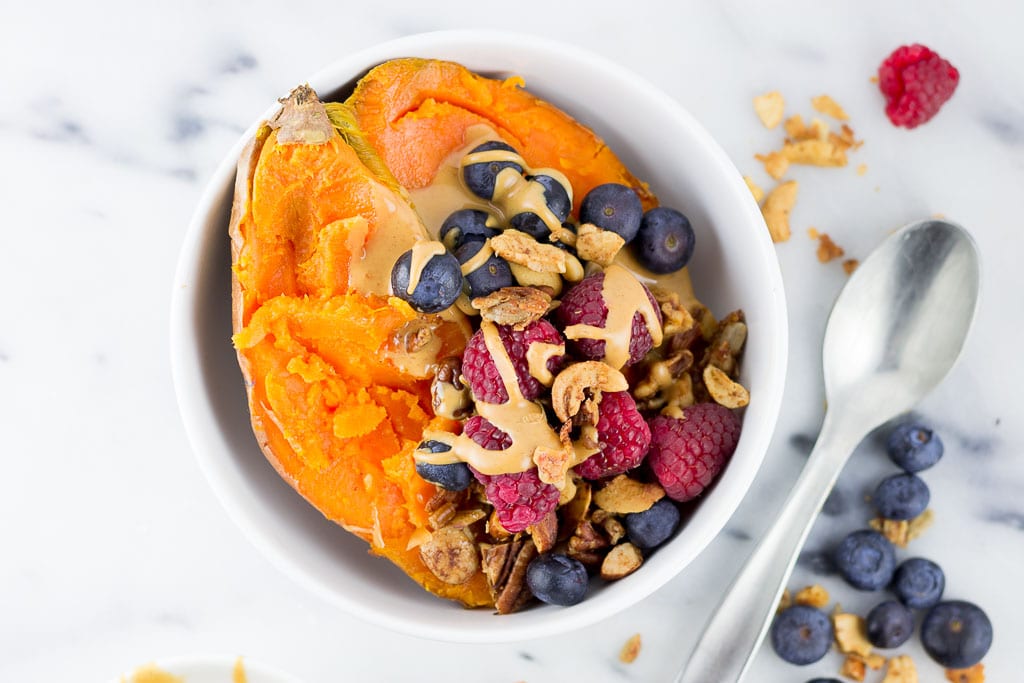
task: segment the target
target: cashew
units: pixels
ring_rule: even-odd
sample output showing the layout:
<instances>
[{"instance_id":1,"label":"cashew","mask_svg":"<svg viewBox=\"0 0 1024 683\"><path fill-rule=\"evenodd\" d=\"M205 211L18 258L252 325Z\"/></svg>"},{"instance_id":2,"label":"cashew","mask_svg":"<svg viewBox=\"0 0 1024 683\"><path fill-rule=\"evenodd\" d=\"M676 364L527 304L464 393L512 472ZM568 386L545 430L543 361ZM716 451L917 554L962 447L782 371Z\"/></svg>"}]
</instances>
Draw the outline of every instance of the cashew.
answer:
<instances>
[{"instance_id":1,"label":"cashew","mask_svg":"<svg viewBox=\"0 0 1024 683\"><path fill-rule=\"evenodd\" d=\"M596 405L599 401L600 393L605 391L614 392L629 390L629 385L622 373L603 362L595 361L585 361L570 365L557 375L552 386L552 406L559 420L563 422L570 420L584 409L595 414L586 414L587 419L592 418L596 421ZM585 401L591 405L585 406Z\"/></svg>"}]
</instances>

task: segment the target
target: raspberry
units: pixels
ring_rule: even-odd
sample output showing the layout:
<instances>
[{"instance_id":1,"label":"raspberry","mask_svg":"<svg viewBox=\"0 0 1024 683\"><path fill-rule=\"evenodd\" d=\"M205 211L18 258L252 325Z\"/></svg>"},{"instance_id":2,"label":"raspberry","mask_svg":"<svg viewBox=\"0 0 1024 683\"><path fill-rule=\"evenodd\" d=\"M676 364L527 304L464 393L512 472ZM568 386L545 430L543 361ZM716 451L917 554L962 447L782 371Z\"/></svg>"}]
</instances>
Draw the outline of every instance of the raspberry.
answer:
<instances>
[{"instance_id":1,"label":"raspberry","mask_svg":"<svg viewBox=\"0 0 1024 683\"><path fill-rule=\"evenodd\" d=\"M573 325L581 324L604 328L609 311L602 296L604 273L596 273L585 278L574 286L563 298L561 304L555 311L556 322L563 328ZM653 340L641 313L637 312L633 317L629 347L630 355L627 365L631 365L643 359L653 346ZM592 360L603 360L605 355L605 340L579 339L569 341L575 353L584 358ZM660 308L650 291L644 286L646 292L661 323Z\"/></svg>"},{"instance_id":2,"label":"raspberry","mask_svg":"<svg viewBox=\"0 0 1024 683\"><path fill-rule=\"evenodd\" d=\"M721 470L726 461L735 450L741 428L740 419L725 407L712 403L701 403L684 409L682 419L658 416L650 420L652 439L647 461L669 497L681 503L699 496Z\"/></svg>"},{"instance_id":3,"label":"raspberry","mask_svg":"<svg viewBox=\"0 0 1024 683\"><path fill-rule=\"evenodd\" d=\"M535 468L523 472L497 475L485 475L470 467L474 475L485 488L485 495L495 509L500 523L508 532L517 533L538 522L557 507L560 495L558 489L552 485L541 482ZM512 438L481 416L474 416L467 421L463 432L480 446L488 450L504 450L512 445Z\"/></svg>"},{"instance_id":4,"label":"raspberry","mask_svg":"<svg viewBox=\"0 0 1024 683\"><path fill-rule=\"evenodd\" d=\"M539 397L545 388L539 381L530 375L527 359L527 351L531 343L538 342L553 344L564 344L564 338L549 321L541 319L528 325L524 330L518 331L509 326L496 325L499 336L514 366L521 392L526 399L531 400ZM462 372L475 400L493 404L502 404L508 401L508 394L490 352L487 348L482 330L478 330L471 338L466 347L463 358ZM565 356L555 356L548 361L547 368L557 375Z\"/></svg>"},{"instance_id":5,"label":"raspberry","mask_svg":"<svg viewBox=\"0 0 1024 683\"><path fill-rule=\"evenodd\" d=\"M920 44L901 46L886 58L879 68L879 86L886 99L886 113L892 124L910 129L929 121L953 94L960 78L958 70L932 50Z\"/></svg>"},{"instance_id":6,"label":"raspberry","mask_svg":"<svg viewBox=\"0 0 1024 683\"><path fill-rule=\"evenodd\" d=\"M599 417L597 429L601 452L591 456L575 468L576 472L586 479L598 479L623 473L639 465L647 453L651 440L651 431L638 410L629 392L621 392L603 393L599 408Z\"/></svg>"}]
</instances>

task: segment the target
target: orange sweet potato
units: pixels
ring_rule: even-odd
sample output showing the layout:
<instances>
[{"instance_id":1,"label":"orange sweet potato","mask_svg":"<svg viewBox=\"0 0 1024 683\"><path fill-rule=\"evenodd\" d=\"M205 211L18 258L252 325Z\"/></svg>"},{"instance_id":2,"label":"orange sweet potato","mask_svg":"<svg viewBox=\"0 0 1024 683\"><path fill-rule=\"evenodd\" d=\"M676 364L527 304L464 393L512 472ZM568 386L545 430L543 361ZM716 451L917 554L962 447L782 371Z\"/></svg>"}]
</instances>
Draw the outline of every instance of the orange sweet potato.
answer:
<instances>
[{"instance_id":1,"label":"orange sweet potato","mask_svg":"<svg viewBox=\"0 0 1024 683\"><path fill-rule=\"evenodd\" d=\"M231 225L234 284L234 339L248 392L253 428L262 449L281 476L321 512L370 543L371 551L391 559L429 591L474 606L493 604L481 572L462 585L444 584L424 566L416 549L407 549L415 532L427 526L425 506L437 489L415 475L411 453L425 428L455 429L456 425L430 414L429 381L398 369L385 352L394 335L418 316L408 305L382 291L358 291L348 274L386 218L390 230L403 229L401 220L378 215L380 197L399 207L399 216L412 239L423 229L406 201L372 173L332 126L287 116L313 100L310 92L286 102L282 118L261 129L240 160ZM469 327L448 323L434 329L442 339L442 354L461 353Z\"/></svg>"},{"instance_id":2,"label":"orange sweet potato","mask_svg":"<svg viewBox=\"0 0 1024 683\"><path fill-rule=\"evenodd\" d=\"M583 197L596 185L612 182L630 185L641 197L645 210L657 204L646 184L635 178L612 151L593 132L557 108L522 89L520 78L500 81L479 76L458 64L444 61L410 58L391 60L373 69L360 81L347 103L355 113L358 125L400 184L412 190L429 184L446 157L466 143L466 130L476 125L487 124L518 151L530 166L555 168L565 174L574 188L574 208L577 212Z\"/></svg>"}]
</instances>

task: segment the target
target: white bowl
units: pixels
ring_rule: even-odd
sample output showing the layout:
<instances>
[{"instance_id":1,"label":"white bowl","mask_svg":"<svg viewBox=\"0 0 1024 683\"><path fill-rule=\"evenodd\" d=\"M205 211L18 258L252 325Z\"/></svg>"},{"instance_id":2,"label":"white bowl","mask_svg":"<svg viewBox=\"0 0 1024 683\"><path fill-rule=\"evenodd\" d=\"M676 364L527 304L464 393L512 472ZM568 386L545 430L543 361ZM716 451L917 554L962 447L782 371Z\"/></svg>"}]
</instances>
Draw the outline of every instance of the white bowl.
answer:
<instances>
[{"instance_id":1,"label":"white bowl","mask_svg":"<svg viewBox=\"0 0 1024 683\"><path fill-rule=\"evenodd\" d=\"M189 227L180 256L172 300L171 349L174 380L184 425L205 475L228 512L254 544L290 577L352 614L398 631L433 639L466 642L503 642L541 637L587 625L622 610L653 592L686 567L722 529L751 485L772 437L783 392L787 354L787 322L783 286L774 250L759 211L738 171L708 133L678 103L635 74L596 54L548 40L492 31L425 33L385 43L344 58L308 79L325 99L344 94L368 69L390 58L413 56L453 60L490 76L522 75L531 91L557 105L601 135L638 177L648 180L663 204L676 207L688 215L697 233L697 251L691 271L698 296L718 315L742 307L750 329L741 379L752 395L736 453L712 490L692 509L679 535L652 555L635 575L592 591L585 601L570 608L543 606L500 617L485 610L467 610L425 592L388 561L368 556L366 544L327 520L285 483L263 457L251 432L244 390L231 344L230 261L227 229L236 161L256 122L229 151L208 184ZM273 104L259 120L269 118L277 108Z\"/></svg>"}]
</instances>

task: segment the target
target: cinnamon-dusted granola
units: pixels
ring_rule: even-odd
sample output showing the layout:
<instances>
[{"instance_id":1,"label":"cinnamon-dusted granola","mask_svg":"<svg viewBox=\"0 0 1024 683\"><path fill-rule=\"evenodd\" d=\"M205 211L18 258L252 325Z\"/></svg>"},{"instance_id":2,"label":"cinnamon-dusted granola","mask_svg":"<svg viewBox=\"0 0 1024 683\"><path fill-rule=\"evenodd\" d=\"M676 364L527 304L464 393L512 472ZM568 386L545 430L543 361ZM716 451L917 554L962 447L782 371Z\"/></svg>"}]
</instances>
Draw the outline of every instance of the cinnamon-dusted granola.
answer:
<instances>
[{"instance_id":1,"label":"cinnamon-dusted granola","mask_svg":"<svg viewBox=\"0 0 1024 683\"><path fill-rule=\"evenodd\" d=\"M793 596L790 590L787 587L783 592L776 609L776 614L779 614L787 609L794 604L793 601Z\"/></svg>"},{"instance_id":2,"label":"cinnamon-dusted granola","mask_svg":"<svg viewBox=\"0 0 1024 683\"><path fill-rule=\"evenodd\" d=\"M969 668L965 669L945 669L945 677L952 683L985 683L984 664L980 662Z\"/></svg>"},{"instance_id":3,"label":"cinnamon-dusted granola","mask_svg":"<svg viewBox=\"0 0 1024 683\"><path fill-rule=\"evenodd\" d=\"M829 603L830 597L828 592L824 587L819 584L816 584L806 587L797 592L794 598L796 604L811 606L819 609L823 608Z\"/></svg>"},{"instance_id":4,"label":"cinnamon-dusted granola","mask_svg":"<svg viewBox=\"0 0 1024 683\"><path fill-rule=\"evenodd\" d=\"M812 98L811 102L814 109L826 115L839 120L845 121L850 118L845 111L834 99L824 94L819 96Z\"/></svg>"},{"instance_id":5,"label":"cinnamon-dusted granola","mask_svg":"<svg viewBox=\"0 0 1024 683\"><path fill-rule=\"evenodd\" d=\"M608 539L594 528L590 520L583 520L577 526L573 534L569 539L567 549L568 557L575 559L588 566L595 566L600 563L603 557L603 553L610 545Z\"/></svg>"},{"instance_id":6,"label":"cinnamon-dusted granola","mask_svg":"<svg viewBox=\"0 0 1024 683\"><path fill-rule=\"evenodd\" d=\"M536 446L533 455L533 461L537 468L540 481L553 485L560 490L566 485L566 475L571 465L574 452L571 443L563 444L561 448L551 448L544 446Z\"/></svg>"},{"instance_id":7,"label":"cinnamon-dusted granola","mask_svg":"<svg viewBox=\"0 0 1024 683\"><path fill-rule=\"evenodd\" d=\"M609 265L625 244L625 238L612 231L603 229L590 223L584 223L579 226L576 247L579 258L588 261L595 262L603 266Z\"/></svg>"},{"instance_id":8,"label":"cinnamon-dusted granola","mask_svg":"<svg viewBox=\"0 0 1024 683\"><path fill-rule=\"evenodd\" d=\"M616 580L625 577L637 570L643 564L643 556L639 549L631 543L627 542L614 546L605 557L601 564L600 577L606 580Z\"/></svg>"},{"instance_id":9,"label":"cinnamon-dusted granola","mask_svg":"<svg viewBox=\"0 0 1024 683\"><path fill-rule=\"evenodd\" d=\"M656 502L665 496L665 491L658 483L640 482L624 474L617 476L593 494L594 502L597 507L611 513L624 514L642 512L648 509Z\"/></svg>"},{"instance_id":10,"label":"cinnamon-dusted granola","mask_svg":"<svg viewBox=\"0 0 1024 683\"><path fill-rule=\"evenodd\" d=\"M596 424L601 393L626 391L630 388L628 382L621 372L600 361L584 361L569 365L556 376L552 388L552 407L556 415L561 422L572 420L576 423Z\"/></svg>"},{"instance_id":11,"label":"cinnamon-dusted granola","mask_svg":"<svg viewBox=\"0 0 1024 683\"><path fill-rule=\"evenodd\" d=\"M750 398L749 392L740 384L731 379L724 371L712 365L708 365L703 372L704 384L712 398L719 404L731 409L739 408L748 405Z\"/></svg>"},{"instance_id":12,"label":"cinnamon-dusted granola","mask_svg":"<svg viewBox=\"0 0 1024 683\"><path fill-rule=\"evenodd\" d=\"M552 245L540 243L529 234L513 229L507 229L499 235L491 238L490 243L492 248L497 255L509 262L521 265L540 273L557 273L562 274L567 272L567 252Z\"/></svg>"},{"instance_id":13,"label":"cinnamon-dusted granola","mask_svg":"<svg viewBox=\"0 0 1024 683\"><path fill-rule=\"evenodd\" d=\"M782 152L778 151L774 151L767 154L756 154L755 158L763 163L765 170L773 179L778 180L782 178L788 169L790 162L786 155Z\"/></svg>"},{"instance_id":14,"label":"cinnamon-dusted granola","mask_svg":"<svg viewBox=\"0 0 1024 683\"><path fill-rule=\"evenodd\" d=\"M853 654L866 658L872 653L873 647L867 637L865 620L857 614L839 612L832 615L835 641L840 651L845 654Z\"/></svg>"},{"instance_id":15,"label":"cinnamon-dusted granola","mask_svg":"<svg viewBox=\"0 0 1024 683\"><path fill-rule=\"evenodd\" d=\"M774 128L781 122L783 117L785 104L784 99L780 92L776 91L772 91L753 98L753 102L754 110L764 126L769 129Z\"/></svg>"},{"instance_id":16,"label":"cinnamon-dusted granola","mask_svg":"<svg viewBox=\"0 0 1024 683\"><path fill-rule=\"evenodd\" d=\"M735 378L739 369L738 360L742 352L747 335L747 329L743 311L733 311L721 320L708 346L705 356L702 360L702 366L712 365L722 370L730 377Z\"/></svg>"},{"instance_id":17,"label":"cinnamon-dusted granola","mask_svg":"<svg viewBox=\"0 0 1024 683\"><path fill-rule=\"evenodd\" d=\"M765 194L763 189L753 181L753 179L745 175L743 179L754 198L756 203L760 204L763 199Z\"/></svg>"},{"instance_id":18,"label":"cinnamon-dusted granola","mask_svg":"<svg viewBox=\"0 0 1024 683\"><path fill-rule=\"evenodd\" d=\"M619 660L623 663L631 663L637 659L641 649L641 635L638 633L630 637L623 646L619 654Z\"/></svg>"},{"instance_id":19,"label":"cinnamon-dusted granola","mask_svg":"<svg viewBox=\"0 0 1024 683\"><path fill-rule=\"evenodd\" d=\"M910 541L920 536L934 522L934 512L930 507L913 520L892 520L879 517L869 520L869 526L881 533L892 543L898 547L905 548Z\"/></svg>"},{"instance_id":20,"label":"cinnamon-dusted granola","mask_svg":"<svg viewBox=\"0 0 1024 683\"><path fill-rule=\"evenodd\" d=\"M856 681L864 681L866 674L866 664L863 659L855 655L848 655L844 660L839 673L843 676Z\"/></svg>"},{"instance_id":21,"label":"cinnamon-dusted granola","mask_svg":"<svg viewBox=\"0 0 1024 683\"><path fill-rule=\"evenodd\" d=\"M539 319L548 312L552 297L547 293L534 287L514 286L499 289L483 297L478 297L472 300L472 307L480 311L482 319L502 325L510 325L516 330L522 330L531 323Z\"/></svg>"},{"instance_id":22,"label":"cinnamon-dusted granola","mask_svg":"<svg viewBox=\"0 0 1024 683\"><path fill-rule=\"evenodd\" d=\"M576 494L570 501L560 508L559 512L561 519L559 527L559 533L560 541L569 538L574 532L580 523L588 518L592 499L592 488L590 483L584 480L579 480L576 484Z\"/></svg>"},{"instance_id":23,"label":"cinnamon-dusted granola","mask_svg":"<svg viewBox=\"0 0 1024 683\"><path fill-rule=\"evenodd\" d=\"M592 523L598 526L606 536L611 544L615 545L626 535L626 531L624 527L614 514L602 509L597 509L592 512L591 519Z\"/></svg>"},{"instance_id":24,"label":"cinnamon-dusted granola","mask_svg":"<svg viewBox=\"0 0 1024 683\"><path fill-rule=\"evenodd\" d=\"M776 243L786 241L790 238L791 234L789 222L789 215L796 201L798 190L798 182L793 180L782 183L775 187L766 198L762 206L762 213L772 239Z\"/></svg>"},{"instance_id":25,"label":"cinnamon-dusted granola","mask_svg":"<svg viewBox=\"0 0 1024 683\"><path fill-rule=\"evenodd\" d=\"M835 259L840 258L845 254L844 250L833 242L830 236L826 233L820 233L818 236L819 244L817 251L817 257L820 263L826 263Z\"/></svg>"},{"instance_id":26,"label":"cinnamon-dusted granola","mask_svg":"<svg viewBox=\"0 0 1024 683\"><path fill-rule=\"evenodd\" d=\"M419 546L419 554L424 564L437 578L446 583L456 585L470 580L480 567L477 547L465 529L444 527L434 532L430 540Z\"/></svg>"},{"instance_id":27,"label":"cinnamon-dusted granola","mask_svg":"<svg viewBox=\"0 0 1024 683\"><path fill-rule=\"evenodd\" d=\"M882 683L918 683L918 676L917 671L912 659L906 655L900 655L889 660L887 669Z\"/></svg>"}]
</instances>

